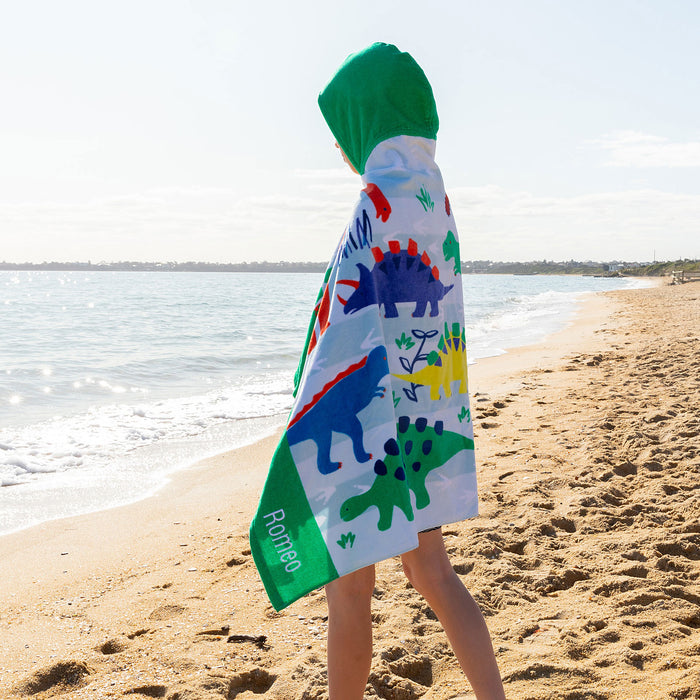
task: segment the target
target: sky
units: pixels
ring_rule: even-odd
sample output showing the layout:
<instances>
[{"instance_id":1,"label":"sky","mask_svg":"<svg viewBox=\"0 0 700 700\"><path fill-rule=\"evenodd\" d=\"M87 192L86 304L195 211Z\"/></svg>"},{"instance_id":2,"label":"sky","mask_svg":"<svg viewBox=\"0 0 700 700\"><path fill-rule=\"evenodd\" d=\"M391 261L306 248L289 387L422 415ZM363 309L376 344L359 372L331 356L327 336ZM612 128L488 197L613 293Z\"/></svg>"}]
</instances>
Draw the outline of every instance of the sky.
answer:
<instances>
[{"instance_id":1,"label":"sky","mask_svg":"<svg viewBox=\"0 0 700 700\"><path fill-rule=\"evenodd\" d=\"M700 4L694 0L356 0L352 2L205 0L0 0L0 261L328 261L362 186L343 163L317 106L316 97L346 56L376 41L392 42L415 57L432 83L440 117L437 154L460 234L462 259L523 260L663 260L700 257Z\"/></svg>"}]
</instances>

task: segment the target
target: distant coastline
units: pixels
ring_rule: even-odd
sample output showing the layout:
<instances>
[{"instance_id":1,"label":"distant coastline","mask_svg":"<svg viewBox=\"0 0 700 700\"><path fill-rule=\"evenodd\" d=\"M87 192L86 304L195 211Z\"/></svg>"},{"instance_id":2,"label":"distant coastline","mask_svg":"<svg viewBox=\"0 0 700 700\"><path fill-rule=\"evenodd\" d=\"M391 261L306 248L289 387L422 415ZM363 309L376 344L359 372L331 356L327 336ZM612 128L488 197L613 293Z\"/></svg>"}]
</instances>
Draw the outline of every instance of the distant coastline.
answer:
<instances>
[{"instance_id":1,"label":"distant coastline","mask_svg":"<svg viewBox=\"0 0 700 700\"><path fill-rule=\"evenodd\" d=\"M34 270L57 271L128 271L151 272L291 272L297 273L324 272L328 263L314 262L245 262L241 263L177 262L143 262L129 261L93 263L89 262L54 262L32 263L14 263L0 262L0 270Z\"/></svg>"},{"instance_id":2,"label":"distant coastline","mask_svg":"<svg viewBox=\"0 0 700 700\"><path fill-rule=\"evenodd\" d=\"M461 269L464 274L556 275L561 274L610 276L655 276L670 275L673 270L700 271L700 261L686 259L677 261L657 262L642 262L614 261L610 262L576 261L572 260L563 262L550 261L508 262L498 262L487 260L461 261ZM93 263L89 262L64 262L20 263L0 262L0 271L125 271L148 272L233 272L324 273L328 264L324 262L267 262L218 263L202 262L141 262L129 261Z\"/></svg>"}]
</instances>

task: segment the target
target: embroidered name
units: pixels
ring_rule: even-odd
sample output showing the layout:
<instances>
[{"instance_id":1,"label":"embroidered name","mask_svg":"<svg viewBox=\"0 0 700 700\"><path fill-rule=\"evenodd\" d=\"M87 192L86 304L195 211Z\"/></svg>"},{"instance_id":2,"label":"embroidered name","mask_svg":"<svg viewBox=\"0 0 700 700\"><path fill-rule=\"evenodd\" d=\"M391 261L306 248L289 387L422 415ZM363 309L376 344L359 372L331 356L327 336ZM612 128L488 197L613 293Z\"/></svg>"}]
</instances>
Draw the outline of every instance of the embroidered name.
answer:
<instances>
[{"instance_id":1,"label":"embroidered name","mask_svg":"<svg viewBox=\"0 0 700 700\"><path fill-rule=\"evenodd\" d=\"M290 573L295 571L300 568L302 564L298 557L297 553L294 549L294 545L289 535L285 526L280 521L285 520L285 514L283 508L263 516L263 519L274 547L286 571Z\"/></svg>"}]
</instances>

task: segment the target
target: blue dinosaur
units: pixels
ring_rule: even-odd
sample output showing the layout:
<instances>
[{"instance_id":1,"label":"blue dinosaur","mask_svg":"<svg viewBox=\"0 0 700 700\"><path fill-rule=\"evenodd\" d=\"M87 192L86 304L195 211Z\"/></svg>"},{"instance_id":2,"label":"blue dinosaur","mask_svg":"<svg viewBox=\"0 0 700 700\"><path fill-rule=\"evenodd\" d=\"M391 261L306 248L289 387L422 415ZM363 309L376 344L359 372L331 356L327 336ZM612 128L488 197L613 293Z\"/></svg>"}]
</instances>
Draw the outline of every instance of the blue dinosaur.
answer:
<instances>
[{"instance_id":1,"label":"blue dinosaur","mask_svg":"<svg viewBox=\"0 0 700 700\"><path fill-rule=\"evenodd\" d=\"M378 383L389 373L385 346L377 346L365 357L339 374L331 381L291 418L287 428L287 439L290 446L311 439L317 444L317 467L322 474L331 474L342 466L341 462L332 462L330 456L333 432L347 434L352 442L355 459L360 463L368 462L373 456L363 448L363 429L357 414L375 398L384 397L386 389Z\"/></svg>"},{"instance_id":2,"label":"blue dinosaur","mask_svg":"<svg viewBox=\"0 0 700 700\"><path fill-rule=\"evenodd\" d=\"M355 290L347 300L339 299L344 305L344 314L350 314L373 304L384 306L386 319L398 317L397 303L406 302L415 302L415 308L412 317L423 318L430 303L430 317L439 316L439 302L455 285L444 286L439 279L439 273L436 266L431 267L431 260L425 251L419 255L416 242L410 238L407 248L402 250L398 241L389 241L389 250L385 252L377 247L372 248L375 264L371 271L361 263L356 264L360 274L360 280L341 280L337 282L353 287Z\"/></svg>"}]
</instances>

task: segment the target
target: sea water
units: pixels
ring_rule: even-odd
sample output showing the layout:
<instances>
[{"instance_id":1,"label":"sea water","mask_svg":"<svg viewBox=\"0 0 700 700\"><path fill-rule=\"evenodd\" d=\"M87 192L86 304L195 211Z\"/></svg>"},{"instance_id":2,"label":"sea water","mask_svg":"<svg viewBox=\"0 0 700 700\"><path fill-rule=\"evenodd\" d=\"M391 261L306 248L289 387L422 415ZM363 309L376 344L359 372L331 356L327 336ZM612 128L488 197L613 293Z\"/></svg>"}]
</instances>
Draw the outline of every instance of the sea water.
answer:
<instances>
[{"instance_id":1,"label":"sea water","mask_svg":"<svg viewBox=\"0 0 700 700\"><path fill-rule=\"evenodd\" d=\"M127 503L149 495L165 483L170 473L206 456L254 442L279 428L292 404L292 382L322 275L281 273L92 272L0 271L0 535L48 520ZM469 362L538 341L568 324L583 294L643 284L634 280L565 276L464 275L463 279Z\"/></svg>"}]
</instances>

